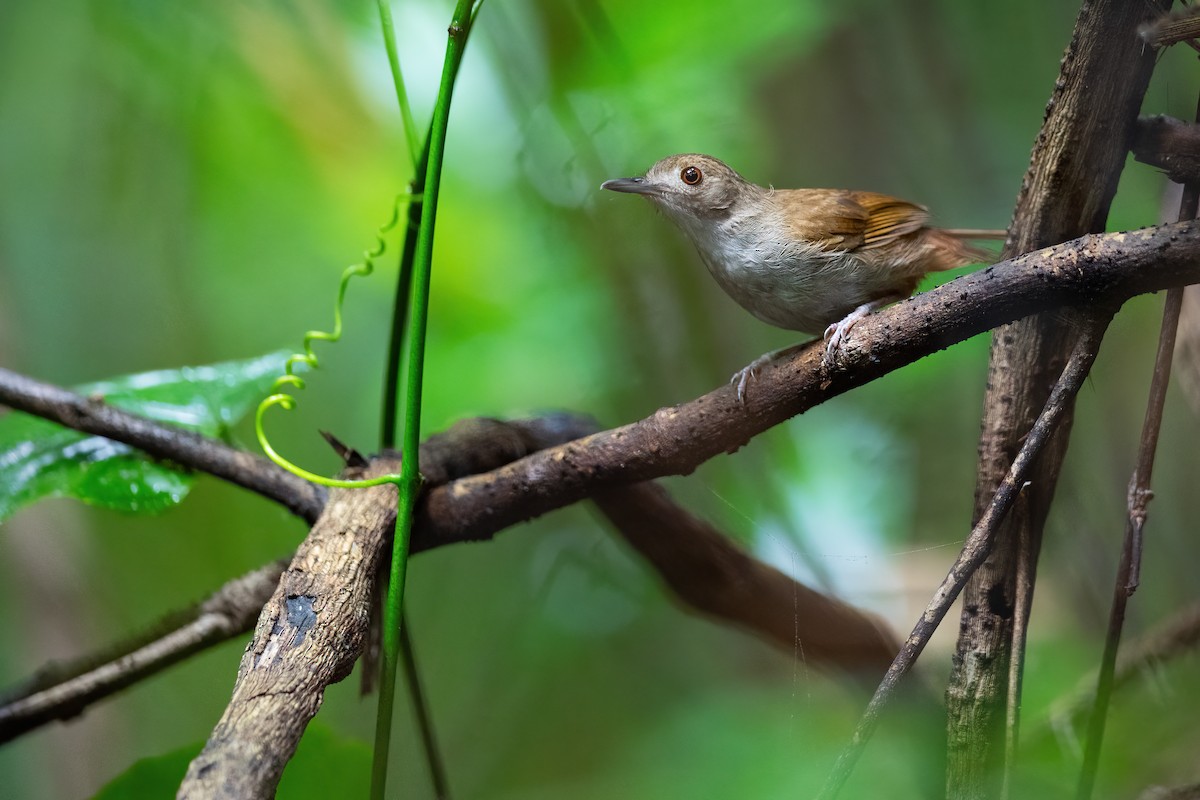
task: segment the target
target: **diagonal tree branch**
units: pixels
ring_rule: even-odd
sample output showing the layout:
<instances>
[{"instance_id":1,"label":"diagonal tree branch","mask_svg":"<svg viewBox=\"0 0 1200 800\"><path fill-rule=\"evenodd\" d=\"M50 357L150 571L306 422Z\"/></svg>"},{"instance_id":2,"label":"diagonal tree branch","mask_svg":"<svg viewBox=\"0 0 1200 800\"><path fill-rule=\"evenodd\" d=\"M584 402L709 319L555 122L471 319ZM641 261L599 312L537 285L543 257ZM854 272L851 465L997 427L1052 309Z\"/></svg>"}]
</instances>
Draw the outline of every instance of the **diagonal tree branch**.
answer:
<instances>
[{"instance_id":1,"label":"diagonal tree branch","mask_svg":"<svg viewBox=\"0 0 1200 800\"><path fill-rule=\"evenodd\" d=\"M598 487L687 474L709 458L738 449L756 435L827 400L883 376L936 351L1013 320L1068 306L1125 301L1131 296L1200 281L1200 223L1192 221L1117 233L1091 235L995 264L868 316L856 326L836 370L823 369L818 347L797 347L791 357L779 359L763 367L741 404L727 385L690 402L662 409L639 422L582 437L492 472L460 479L427 493L413 541L413 553L454 542L484 539L504 528L582 499ZM102 435L259 492L308 518L310 508L320 509L318 491L264 460L205 437L131 414L0 368L0 403L85 431ZM471 459L470 451L454 458Z\"/></svg>"},{"instance_id":2,"label":"diagonal tree branch","mask_svg":"<svg viewBox=\"0 0 1200 800\"><path fill-rule=\"evenodd\" d=\"M855 327L838 371L827 371L821 367L821 347L807 346L762 368L743 405L729 385L684 404L664 408L645 419L539 452L498 470L457 480L431 491L422 505L413 540L414 552L458 541L485 539L503 528L587 497L600 487L690 473L701 463L723 452L732 452L768 428L935 351L1022 316L1074 304L1114 304L1136 294L1191 282L1200 274L1200 223L1188 221L1123 233L1089 236L994 265L868 316Z\"/></svg>"}]
</instances>

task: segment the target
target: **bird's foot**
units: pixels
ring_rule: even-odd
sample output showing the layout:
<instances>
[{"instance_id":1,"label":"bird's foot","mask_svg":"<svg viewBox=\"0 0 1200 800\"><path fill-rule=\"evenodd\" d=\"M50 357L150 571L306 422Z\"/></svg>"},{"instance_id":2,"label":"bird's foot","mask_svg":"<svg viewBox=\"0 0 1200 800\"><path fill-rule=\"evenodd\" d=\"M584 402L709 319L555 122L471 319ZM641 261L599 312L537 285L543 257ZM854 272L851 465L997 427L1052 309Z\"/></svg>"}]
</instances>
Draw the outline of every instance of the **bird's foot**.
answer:
<instances>
[{"instance_id":1,"label":"bird's foot","mask_svg":"<svg viewBox=\"0 0 1200 800\"><path fill-rule=\"evenodd\" d=\"M856 311L839 322L829 325L824 333L825 347L822 359L823 367L832 367L836 362L842 346L847 339L851 329L864 315L855 316Z\"/></svg>"},{"instance_id":2,"label":"bird's foot","mask_svg":"<svg viewBox=\"0 0 1200 800\"><path fill-rule=\"evenodd\" d=\"M838 322L828 326L824 333L826 345L822 360L823 367L829 368L835 365L843 345L848 339L849 331L861 320L873 311L897 299L890 297L860 305Z\"/></svg>"},{"instance_id":3,"label":"bird's foot","mask_svg":"<svg viewBox=\"0 0 1200 800\"><path fill-rule=\"evenodd\" d=\"M750 381L756 378L761 367L770 362L780 351L773 351L756 359L748 365L731 376L729 383L737 387L736 393L739 403L744 406L746 402L746 390Z\"/></svg>"}]
</instances>

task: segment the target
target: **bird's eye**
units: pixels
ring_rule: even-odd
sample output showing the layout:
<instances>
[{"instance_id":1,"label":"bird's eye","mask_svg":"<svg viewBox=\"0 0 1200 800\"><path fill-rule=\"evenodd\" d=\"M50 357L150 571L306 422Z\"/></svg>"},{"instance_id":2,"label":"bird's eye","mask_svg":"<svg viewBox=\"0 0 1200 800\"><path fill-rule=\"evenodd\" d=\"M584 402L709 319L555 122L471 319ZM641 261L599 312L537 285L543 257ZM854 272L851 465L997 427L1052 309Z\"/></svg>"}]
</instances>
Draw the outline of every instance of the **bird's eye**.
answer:
<instances>
[{"instance_id":1,"label":"bird's eye","mask_svg":"<svg viewBox=\"0 0 1200 800\"><path fill-rule=\"evenodd\" d=\"M681 179L685 184L693 186L699 184L702 179L702 173L696 166L686 166L681 172Z\"/></svg>"}]
</instances>

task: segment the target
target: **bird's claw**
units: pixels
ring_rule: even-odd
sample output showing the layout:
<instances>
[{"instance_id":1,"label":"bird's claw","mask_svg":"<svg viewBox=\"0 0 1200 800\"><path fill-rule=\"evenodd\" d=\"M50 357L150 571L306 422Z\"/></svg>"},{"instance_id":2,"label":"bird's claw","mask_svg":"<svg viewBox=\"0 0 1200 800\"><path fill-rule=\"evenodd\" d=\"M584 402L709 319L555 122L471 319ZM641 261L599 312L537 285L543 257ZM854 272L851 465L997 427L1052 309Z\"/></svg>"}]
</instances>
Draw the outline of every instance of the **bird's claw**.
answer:
<instances>
[{"instance_id":1,"label":"bird's claw","mask_svg":"<svg viewBox=\"0 0 1200 800\"><path fill-rule=\"evenodd\" d=\"M841 349L848 339L851 329L862 319L877 308L888 302L890 297L864 304L855 309L839 321L828 326L824 333L826 345L821 364L827 368L832 367L836 362Z\"/></svg>"},{"instance_id":2,"label":"bird's claw","mask_svg":"<svg viewBox=\"0 0 1200 800\"><path fill-rule=\"evenodd\" d=\"M848 337L848 333L857 320L849 317L827 327L824 333L825 347L822 362L825 367L830 367L834 365L842 345Z\"/></svg>"},{"instance_id":3,"label":"bird's claw","mask_svg":"<svg viewBox=\"0 0 1200 800\"><path fill-rule=\"evenodd\" d=\"M737 399L741 405L745 406L746 402L746 389L750 380L757 377L758 368L757 363L748 366L740 370L732 375L729 382L737 387L736 390Z\"/></svg>"}]
</instances>

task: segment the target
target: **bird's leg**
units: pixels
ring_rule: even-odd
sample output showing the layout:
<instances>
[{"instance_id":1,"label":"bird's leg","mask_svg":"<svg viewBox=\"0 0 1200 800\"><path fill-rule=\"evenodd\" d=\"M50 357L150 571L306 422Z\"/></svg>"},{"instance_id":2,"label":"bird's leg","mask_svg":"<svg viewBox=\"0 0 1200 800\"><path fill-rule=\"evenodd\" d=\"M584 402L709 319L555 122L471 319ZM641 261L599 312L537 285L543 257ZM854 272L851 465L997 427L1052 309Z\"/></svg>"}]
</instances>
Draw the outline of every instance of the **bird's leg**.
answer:
<instances>
[{"instance_id":1,"label":"bird's leg","mask_svg":"<svg viewBox=\"0 0 1200 800\"><path fill-rule=\"evenodd\" d=\"M737 386L737 398L744 407L746 400L746 391L749 381L757 377L758 371L764 366L777 358L797 351L811 344L812 340L797 345L793 345L775 350L759 357L742 369L732 375L729 383Z\"/></svg>"},{"instance_id":2,"label":"bird's leg","mask_svg":"<svg viewBox=\"0 0 1200 800\"><path fill-rule=\"evenodd\" d=\"M840 348L847 339L849 332L855 324L872 312L891 303L904 299L906 295L893 295L871 301L860 305L838 322L828 326L824 333L826 347L823 362L827 367L833 364Z\"/></svg>"}]
</instances>

